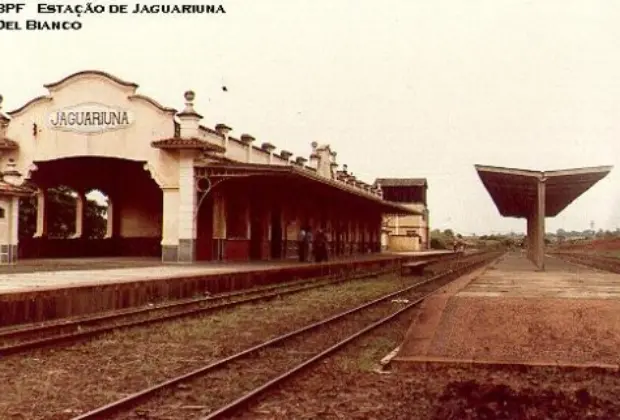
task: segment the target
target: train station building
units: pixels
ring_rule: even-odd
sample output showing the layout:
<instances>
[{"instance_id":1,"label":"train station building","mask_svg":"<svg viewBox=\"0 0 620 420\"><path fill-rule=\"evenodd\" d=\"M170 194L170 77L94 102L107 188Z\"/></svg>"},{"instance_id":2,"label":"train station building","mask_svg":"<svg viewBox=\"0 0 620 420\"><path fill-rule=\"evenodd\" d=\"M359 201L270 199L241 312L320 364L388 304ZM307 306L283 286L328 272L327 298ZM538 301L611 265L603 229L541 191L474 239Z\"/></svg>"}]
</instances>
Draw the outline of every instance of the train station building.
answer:
<instances>
[{"instance_id":1,"label":"train station building","mask_svg":"<svg viewBox=\"0 0 620 420\"><path fill-rule=\"evenodd\" d=\"M527 223L527 256L539 269L544 270L545 266L545 218L557 216L561 212L570 204L607 175L611 170L612 166L605 166L547 171L538 171L480 165L475 166L480 178L495 204L500 214L505 217L524 218Z\"/></svg>"},{"instance_id":2,"label":"train station building","mask_svg":"<svg viewBox=\"0 0 620 420\"><path fill-rule=\"evenodd\" d=\"M383 215L422 215L417 209L384 198L380 185L364 183L336 161L337 154L330 145L313 143L305 155L297 156L270 143L259 141L248 133L233 136L231 127L221 123L210 129L201 123L203 118L194 108L195 95L192 91L185 92L185 108L179 112L137 92L138 85L99 71L82 71L45 86L48 92L5 114L0 111L0 240L2 262L14 262L18 256L27 258L99 256L160 256L163 262L192 262L198 260L244 260L282 259L296 256L298 232L305 226L326 231L332 255L347 255L379 251ZM70 188L75 199L73 232L69 237L58 238L50 235L48 191L59 186ZM94 190L107 196L106 225L100 237L86 235L86 195ZM27 237L19 234L19 203L25 199L36 201L33 234Z\"/></svg>"},{"instance_id":3,"label":"train station building","mask_svg":"<svg viewBox=\"0 0 620 420\"><path fill-rule=\"evenodd\" d=\"M374 181L374 185L379 186L386 200L399 203L417 212L417 214L385 214L384 221L382 244L384 248L394 252L407 251L421 251L430 249L429 212L427 201L428 182L426 178L381 178Z\"/></svg>"}]
</instances>

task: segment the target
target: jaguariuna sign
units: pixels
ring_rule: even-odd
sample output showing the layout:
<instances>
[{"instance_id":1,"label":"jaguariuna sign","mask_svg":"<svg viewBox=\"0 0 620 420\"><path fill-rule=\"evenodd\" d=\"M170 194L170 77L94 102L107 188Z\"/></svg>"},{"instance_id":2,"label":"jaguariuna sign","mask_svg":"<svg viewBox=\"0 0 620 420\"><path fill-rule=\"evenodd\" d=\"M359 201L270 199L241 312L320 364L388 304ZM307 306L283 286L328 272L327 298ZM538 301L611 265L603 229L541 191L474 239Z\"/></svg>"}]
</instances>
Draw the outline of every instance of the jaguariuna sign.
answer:
<instances>
[{"instance_id":1,"label":"jaguariuna sign","mask_svg":"<svg viewBox=\"0 0 620 420\"><path fill-rule=\"evenodd\" d=\"M87 134L98 133L106 131L120 129L129 127L134 121L133 114L128 110L120 109L97 103L84 103L73 106L56 110L50 113L48 117L48 124L50 128L58 130L70 131Z\"/></svg>"}]
</instances>

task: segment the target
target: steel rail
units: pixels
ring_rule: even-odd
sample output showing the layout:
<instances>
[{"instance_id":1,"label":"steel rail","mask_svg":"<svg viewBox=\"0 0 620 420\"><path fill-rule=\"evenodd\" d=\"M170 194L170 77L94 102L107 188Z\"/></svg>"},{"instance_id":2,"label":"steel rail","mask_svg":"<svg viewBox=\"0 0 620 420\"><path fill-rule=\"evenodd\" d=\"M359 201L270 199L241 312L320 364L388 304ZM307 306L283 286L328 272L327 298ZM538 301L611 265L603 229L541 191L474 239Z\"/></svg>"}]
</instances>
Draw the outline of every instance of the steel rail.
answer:
<instances>
[{"instance_id":1,"label":"steel rail","mask_svg":"<svg viewBox=\"0 0 620 420\"><path fill-rule=\"evenodd\" d=\"M231 362L260 350L318 328L370 307L408 292L427 284L441 280L458 273L462 273L468 270L487 263L492 258L487 254L477 254L467 258L474 259L474 262L466 264L456 269L451 269L415 284L385 295L366 303L287 333L274 338L237 353L227 357L208 364L202 367L147 388L73 418L73 420L81 420L106 418L138 403L162 390L220 368ZM424 295L427 297L434 292Z\"/></svg>"},{"instance_id":2,"label":"steel rail","mask_svg":"<svg viewBox=\"0 0 620 420\"><path fill-rule=\"evenodd\" d=\"M0 347L0 356L5 356L37 348L95 337L104 333L132 327L148 325L201 314L211 311L221 310L243 304L265 301L285 295L289 295L340 283L372 277L390 273L394 269L383 269L349 276L345 275L335 278L322 278L296 283L257 289L209 297L191 301L176 302L153 308L147 307L119 313L101 315L86 319L82 319L49 326L34 327L29 329L8 331L0 335L0 339L25 334L36 335L52 329L64 329L72 327L77 330L70 333L62 333L37 339L20 341ZM122 323L123 318L129 318L167 310L173 310L189 306L203 305L210 304L210 306L199 306L137 320L129 319ZM87 324L116 321L114 323L97 327L92 327L84 330L80 329ZM240 299L225 301L236 297L243 297Z\"/></svg>"},{"instance_id":3,"label":"steel rail","mask_svg":"<svg viewBox=\"0 0 620 420\"><path fill-rule=\"evenodd\" d=\"M378 327L393 319L402 313L417 305L442 288L437 289L439 290L432 291L408 304L402 308L387 316L373 323L351 335L314 356L308 359L282 374L245 394L232 402L199 419L201 420L212 420L231 413L269 389L289 378L295 374L335 352L354 340Z\"/></svg>"},{"instance_id":4,"label":"steel rail","mask_svg":"<svg viewBox=\"0 0 620 420\"><path fill-rule=\"evenodd\" d=\"M276 289L302 284L328 280L333 276L323 276L309 280L275 284L261 287L255 287L229 292L222 293L196 298L197 297L181 299L155 304L149 304L149 306L143 306L117 310L101 312L94 314L49 321L45 321L38 323L21 324L4 327L0 327L0 339L26 333L41 333L51 329L67 327L100 321L105 321L133 314L138 314L175 308L184 306L197 305L210 302L217 299L231 298Z\"/></svg>"},{"instance_id":5,"label":"steel rail","mask_svg":"<svg viewBox=\"0 0 620 420\"><path fill-rule=\"evenodd\" d=\"M445 285L407 304L402 308L383 318L371 324L333 345L316 355L306 360L275 378L257 387L230 403L205 416L200 418L200 420L212 420L230 414L271 388L279 384L308 367L341 349L346 345L354 340L394 319L404 312L419 304L429 297L445 287ZM482 260L454 270L450 270L446 275L446 278L454 274L464 272L473 267L475 268L486 261Z\"/></svg>"},{"instance_id":6,"label":"steel rail","mask_svg":"<svg viewBox=\"0 0 620 420\"><path fill-rule=\"evenodd\" d=\"M611 257L609 256L593 255L582 253L576 253L554 252L550 252L549 255L570 263L577 264L581 264L593 268L616 273L620 272L620 258Z\"/></svg>"}]
</instances>

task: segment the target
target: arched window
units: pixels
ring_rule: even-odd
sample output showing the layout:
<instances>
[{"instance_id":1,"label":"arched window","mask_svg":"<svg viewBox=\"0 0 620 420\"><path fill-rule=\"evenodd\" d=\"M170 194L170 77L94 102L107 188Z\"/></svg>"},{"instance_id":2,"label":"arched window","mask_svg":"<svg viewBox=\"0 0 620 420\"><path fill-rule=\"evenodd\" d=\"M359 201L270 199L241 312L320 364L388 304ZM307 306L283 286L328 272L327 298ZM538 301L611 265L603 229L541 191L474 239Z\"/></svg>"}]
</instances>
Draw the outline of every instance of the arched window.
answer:
<instances>
[{"instance_id":1,"label":"arched window","mask_svg":"<svg viewBox=\"0 0 620 420\"><path fill-rule=\"evenodd\" d=\"M90 239L100 239L105 237L109 233L109 229L108 225L111 214L110 210L111 204L109 196L99 189L92 189L85 194L84 221L84 229L83 237Z\"/></svg>"},{"instance_id":2,"label":"arched window","mask_svg":"<svg viewBox=\"0 0 620 420\"><path fill-rule=\"evenodd\" d=\"M71 237L76 231L77 192L70 187L65 185L59 185L52 188L47 189L46 202L46 206L48 229L48 234L50 238L63 239Z\"/></svg>"},{"instance_id":3,"label":"arched window","mask_svg":"<svg viewBox=\"0 0 620 420\"><path fill-rule=\"evenodd\" d=\"M6 218L5 217L5 209L1 207L0 208L0 219Z\"/></svg>"}]
</instances>

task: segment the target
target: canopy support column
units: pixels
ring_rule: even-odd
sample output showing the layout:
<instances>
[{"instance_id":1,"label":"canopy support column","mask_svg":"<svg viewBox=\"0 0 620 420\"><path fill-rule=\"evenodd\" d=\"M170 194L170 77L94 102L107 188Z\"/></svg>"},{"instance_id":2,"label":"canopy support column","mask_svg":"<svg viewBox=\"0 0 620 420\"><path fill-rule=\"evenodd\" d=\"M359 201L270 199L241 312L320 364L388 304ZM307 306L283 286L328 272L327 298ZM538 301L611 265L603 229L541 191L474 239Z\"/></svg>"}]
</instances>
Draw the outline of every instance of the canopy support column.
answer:
<instances>
[{"instance_id":1,"label":"canopy support column","mask_svg":"<svg viewBox=\"0 0 620 420\"><path fill-rule=\"evenodd\" d=\"M536 231L535 265L541 270L545 270L545 225L546 203L546 185L544 177L543 179L539 180L537 188L536 225L535 227Z\"/></svg>"},{"instance_id":2,"label":"canopy support column","mask_svg":"<svg viewBox=\"0 0 620 420\"><path fill-rule=\"evenodd\" d=\"M527 253L528 257L536 266L540 270L544 271L545 267L545 214L546 210L545 201L546 189L545 180L542 179L537 181L536 192L536 202L527 218Z\"/></svg>"}]
</instances>

